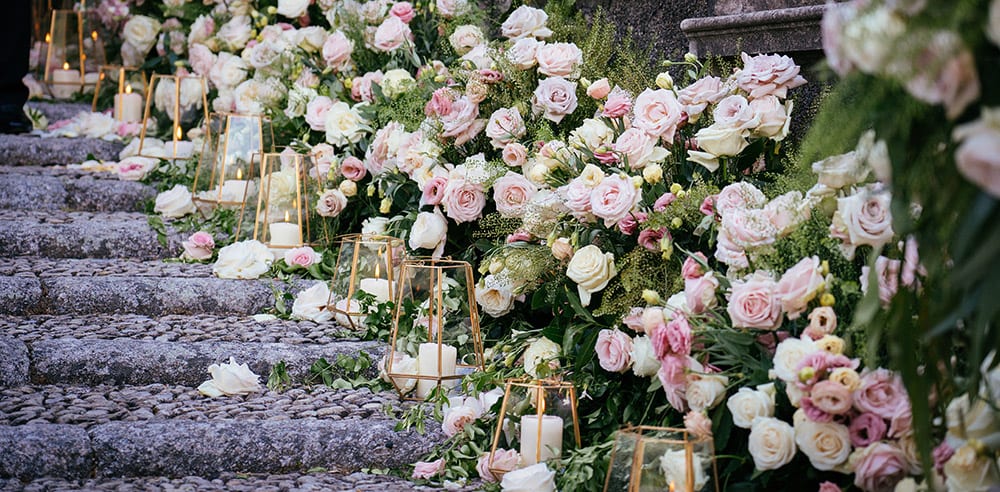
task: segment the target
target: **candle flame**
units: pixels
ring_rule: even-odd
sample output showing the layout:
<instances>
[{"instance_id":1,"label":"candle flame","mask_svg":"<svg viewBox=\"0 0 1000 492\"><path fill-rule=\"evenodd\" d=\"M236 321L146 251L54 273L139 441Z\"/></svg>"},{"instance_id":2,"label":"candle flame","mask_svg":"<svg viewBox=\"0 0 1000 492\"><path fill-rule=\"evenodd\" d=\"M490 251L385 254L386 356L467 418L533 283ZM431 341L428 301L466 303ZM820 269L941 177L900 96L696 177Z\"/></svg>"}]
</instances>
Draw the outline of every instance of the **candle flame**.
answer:
<instances>
[{"instance_id":1,"label":"candle flame","mask_svg":"<svg viewBox=\"0 0 1000 492\"><path fill-rule=\"evenodd\" d=\"M380 263L376 263L375 268L374 278L380 278Z\"/></svg>"},{"instance_id":2,"label":"candle flame","mask_svg":"<svg viewBox=\"0 0 1000 492\"><path fill-rule=\"evenodd\" d=\"M675 484L672 480L669 485L669 492L674 492L675 490Z\"/></svg>"},{"instance_id":3,"label":"candle flame","mask_svg":"<svg viewBox=\"0 0 1000 492\"><path fill-rule=\"evenodd\" d=\"M45 42L47 43L51 43L51 34L49 33L47 33L45 37Z\"/></svg>"},{"instance_id":4,"label":"candle flame","mask_svg":"<svg viewBox=\"0 0 1000 492\"><path fill-rule=\"evenodd\" d=\"M286 210L285 213L285 222L290 222L290 212Z\"/></svg>"},{"instance_id":5,"label":"candle flame","mask_svg":"<svg viewBox=\"0 0 1000 492\"><path fill-rule=\"evenodd\" d=\"M237 173L236 176L237 180L242 180L242 169L237 169ZM286 213L287 215L287 212ZM287 219L286 220L287 222Z\"/></svg>"},{"instance_id":6,"label":"candle flame","mask_svg":"<svg viewBox=\"0 0 1000 492\"><path fill-rule=\"evenodd\" d=\"M132 92L132 88L130 84L127 84L125 89L125 93L127 94L131 94Z\"/></svg>"},{"instance_id":7,"label":"candle flame","mask_svg":"<svg viewBox=\"0 0 1000 492\"><path fill-rule=\"evenodd\" d=\"M64 62L63 66L63 70L69 70L70 67L69 66L68 62Z\"/></svg>"},{"instance_id":8,"label":"candle flame","mask_svg":"<svg viewBox=\"0 0 1000 492\"><path fill-rule=\"evenodd\" d=\"M91 34L91 37L95 42L98 38L98 33L95 29Z\"/></svg>"},{"instance_id":9,"label":"candle flame","mask_svg":"<svg viewBox=\"0 0 1000 492\"><path fill-rule=\"evenodd\" d=\"M174 136L175 134L175 140L181 140L183 135L182 129L179 126L175 128Z\"/></svg>"}]
</instances>

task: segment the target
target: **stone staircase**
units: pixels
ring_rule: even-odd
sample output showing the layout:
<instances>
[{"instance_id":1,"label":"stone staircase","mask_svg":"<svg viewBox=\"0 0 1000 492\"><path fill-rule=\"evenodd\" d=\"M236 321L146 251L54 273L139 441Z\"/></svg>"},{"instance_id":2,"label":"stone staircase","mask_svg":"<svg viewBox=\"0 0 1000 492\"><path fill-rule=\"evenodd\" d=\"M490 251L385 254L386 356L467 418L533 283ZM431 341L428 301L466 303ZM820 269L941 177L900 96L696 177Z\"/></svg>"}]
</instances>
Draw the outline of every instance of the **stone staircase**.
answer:
<instances>
[{"instance_id":1,"label":"stone staircase","mask_svg":"<svg viewBox=\"0 0 1000 492\"><path fill-rule=\"evenodd\" d=\"M409 405L390 392L302 385L310 365L321 357L333 363L340 355L356 357L364 352L377 361L385 350L382 343L355 340L341 327L304 321L256 321L250 316L274 305L274 295L308 286L310 281L225 280L212 277L210 266L161 261L178 253L180 236L172 233L164 249L140 210L156 192L145 185L50 165L80 161L95 148L107 150L106 142L0 136L0 229L0 490L420 490L415 484L392 476L369 474L361 470L402 467L419 459L444 437L439 433L395 432L395 417ZM209 377L207 365L226 361L233 356L265 379L276 362L284 361L294 386L283 392L266 391L244 396L205 398L195 388Z\"/></svg>"}]
</instances>

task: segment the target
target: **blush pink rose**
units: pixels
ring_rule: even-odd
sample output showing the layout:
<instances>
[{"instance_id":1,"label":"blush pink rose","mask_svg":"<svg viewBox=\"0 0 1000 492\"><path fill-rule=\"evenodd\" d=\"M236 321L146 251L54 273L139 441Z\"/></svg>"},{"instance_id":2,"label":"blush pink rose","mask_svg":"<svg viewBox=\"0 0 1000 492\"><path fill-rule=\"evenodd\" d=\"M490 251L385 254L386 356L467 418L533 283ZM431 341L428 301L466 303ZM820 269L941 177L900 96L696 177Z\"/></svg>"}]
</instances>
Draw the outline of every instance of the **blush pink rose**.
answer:
<instances>
[{"instance_id":1,"label":"blush pink rose","mask_svg":"<svg viewBox=\"0 0 1000 492\"><path fill-rule=\"evenodd\" d=\"M482 185L459 179L451 179L447 184L443 203L446 209L446 215L458 223L469 222L477 219L481 216L486 200Z\"/></svg>"},{"instance_id":2,"label":"blush pink rose","mask_svg":"<svg viewBox=\"0 0 1000 492\"><path fill-rule=\"evenodd\" d=\"M374 36L372 46L377 50L385 52L390 52L399 48L406 42L412 38L412 32L406 23L399 18L394 16L389 16L382 22L376 30Z\"/></svg>"},{"instance_id":3,"label":"blush pink rose","mask_svg":"<svg viewBox=\"0 0 1000 492\"><path fill-rule=\"evenodd\" d=\"M740 53L744 67L736 73L736 83L739 88L749 93L751 98L773 95L786 99L788 90L805 84L806 80L799 75L800 68L790 57L782 55L760 55L751 57L745 53Z\"/></svg>"},{"instance_id":4,"label":"blush pink rose","mask_svg":"<svg viewBox=\"0 0 1000 492\"><path fill-rule=\"evenodd\" d=\"M538 65L538 72L543 75L565 77L572 76L579 68L583 62L582 50L573 43L547 43L538 47L536 53L536 61Z\"/></svg>"},{"instance_id":5,"label":"blush pink rose","mask_svg":"<svg viewBox=\"0 0 1000 492\"><path fill-rule=\"evenodd\" d=\"M425 116L434 116L443 117L448 115L451 111L452 103L456 96L452 90L446 87L442 87L434 91L430 99L425 106L424 110Z\"/></svg>"},{"instance_id":6,"label":"blush pink rose","mask_svg":"<svg viewBox=\"0 0 1000 492\"><path fill-rule=\"evenodd\" d=\"M610 93L611 88L607 78L602 78L596 81L595 81L588 86L586 92L588 96L594 99L602 99Z\"/></svg>"},{"instance_id":7,"label":"blush pink rose","mask_svg":"<svg viewBox=\"0 0 1000 492\"><path fill-rule=\"evenodd\" d=\"M595 348L599 361L600 366L607 371L612 372L624 372L630 367L632 362L630 353L632 349L632 339L626 334L617 330L610 330L604 329L599 332Z\"/></svg>"},{"instance_id":8,"label":"blush pink rose","mask_svg":"<svg viewBox=\"0 0 1000 492\"><path fill-rule=\"evenodd\" d=\"M672 91L661 89L654 90L646 89L635 99L634 106L635 117L633 121L634 126L655 137L659 137L668 142L672 142L678 126L681 122L683 117L683 110Z\"/></svg>"},{"instance_id":9,"label":"blush pink rose","mask_svg":"<svg viewBox=\"0 0 1000 492\"><path fill-rule=\"evenodd\" d=\"M735 245L740 249L753 248L772 244L776 239L779 232L771 223L765 211L761 209L736 209L722 217L719 237L725 236L728 241Z\"/></svg>"},{"instance_id":10,"label":"blush pink rose","mask_svg":"<svg viewBox=\"0 0 1000 492\"><path fill-rule=\"evenodd\" d=\"M305 119L312 130L317 131L325 131L327 115L333 104L333 100L326 96L319 96L307 103Z\"/></svg>"},{"instance_id":11,"label":"blush pink rose","mask_svg":"<svg viewBox=\"0 0 1000 492\"><path fill-rule=\"evenodd\" d=\"M613 151L627 159L628 164L631 169L640 169L651 163L661 161L670 155L666 150L656 146L657 139L638 128L632 127L621 133L612 146Z\"/></svg>"},{"instance_id":12,"label":"blush pink rose","mask_svg":"<svg viewBox=\"0 0 1000 492\"><path fill-rule=\"evenodd\" d=\"M519 142L512 142L503 147L502 154L502 159L508 166L515 167L522 167L527 161L527 148Z\"/></svg>"},{"instance_id":13,"label":"blush pink rose","mask_svg":"<svg viewBox=\"0 0 1000 492\"><path fill-rule=\"evenodd\" d=\"M860 412L870 412L888 421L909 410L908 397L900 377L891 371L882 368L864 373L861 377L861 384L854 394L854 405Z\"/></svg>"},{"instance_id":14,"label":"blush pink rose","mask_svg":"<svg viewBox=\"0 0 1000 492\"><path fill-rule=\"evenodd\" d=\"M686 376L688 365L688 358L681 356L669 355L661 360L661 366L657 374L668 400L672 407L679 411L687 411L687 404L684 396L687 384L687 380Z\"/></svg>"},{"instance_id":15,"label":"blush pink rose","mask_svg":"<svg viewBox=\"0 0 1000 492\"><path fill-rule=\"evenodd\" d=\"M490 117L484 133L489 137L494 148L501 149L524 135L526 131L525 125L519 110L515 107L510 108L501 108L495 111Z\"/></svg>"},{"instance_id":16,"label":"blush pink rose","mask_svg":"<svg viewBox=\"0 0 1000 492\"><path fill-rule=\"evenodd\" d=\"M289 250L285 253L284 258L285 263L289 266L297 266L305 268L321 261L322 257L311 246L302 246L304 247L294 248Z\"/></svg>"},{"instance_id":17,"label":"blush pink rose","mask_svg":"<svg viewBox=\"0 0 1000 492\"><path fill-rule=\"evenodd\" d=\"M447 115L441 117L442 129L441 136L455 138L455 145L462 145L473 138L486 127L486 121L482 119L478 119L479 113L478 105L471 101L466 96L462 96L452 103L451 109Z\"/></svg>"},{"instance_id":18,"label":"blush pink rose","mask_svg":"<svg viewBox=\"0 0 1000 492\"><path fill-rule=\"evenodd\" d=\"M616 86L609 94L602 111L602 116L610 118L621 118L628 114L632 108L632 98L626 91Z\"/></svg>"},{"instance_id":19,"label":"blush pink rose","mask_svg":"<svg viewBox=\"0 0 1000 492\"><path fill-rule=\"evenodd\" d=\"M1000 122L987 123L991 120L996 121L1000 118L1000 109L983 108L983 117L970 123L958 126L954 130L953 137L957 142L961 142L955 152L955 161L958 171L968 180L994 197L1000 197Z\"/></svg>"},{"instance_id":20,"label":"blush pink rose","mask_svg":"<svg viewBox=\"0 0 1000 492\"><path fill-rule=\"evenodd\" d=\"M667 227L660 227L655 229L645 229L639 232L639 237L638 239L639 245L649 251L656 252L660 251L660 241L667 233Z\"/></svg>"},{"instance_id":21,"label":"blush pink rose","mask_svg":"<svg viewBox=\"0 0 1000 492\"><path fill-rule=\"evenodd\" d=\"M341 174L347 179L357 182L365 178L367 171L362 160L354 156L348 156L341 164Z\"/></svg>"},{"instance_id":22,"label":"blush pink rose","mask_svg":"<svg viewBox=\"0 0 1000 492\"><path fill-rule=\"evenodd\" d=\"M353 44L342 31L338 30L328 36L323 45L321 51L322 56L328 67L338 72L347 69L351 64L351 57L353 50Z\"/></svg>"},{"instance_id":23,"label":"blush pink rose","mask_svg":"<svg viewBox=\"0 0 1000 492\"><path fill-rule=\"evenodd\" d=\"M189 49L189 62L195 73L204 76L208 76L216 61L216 55L211 52L212 51L203 44L197 43L191 45Z\"/></svg>"},{"instance_id":24,"label":"blush pink rose","mask_svg":"<svg viewBox=\"0 0 1000 492\"><path fill-rule=\"evenodd\" d=\"M686 258L682 266L682 278L686 280L695 279L700 277L706 273L702 264L707 264L708 259L702 252L695 252L694 255L695 258L691 257Z\"/></svg>"},{"instance_id":25,"label":"blush pink rose","mask_svg":"<svg viewBox=\"0 0 1000 492\"><path fill-rule=\"evenodd\" d=\"M533 94L532 101L533 110L536 114L541 113L543 117L557 124L567 115L573 113L578 105L576 93L577 83L569 81L559 76L553 76L541 80Z\"/></svg>"},{"instance_id":26,"label":"blush pink rose","mask_svg":"<svg viewBox=\"0 0 1000 492\"><path fill-rule=\"evenodd\" d=\"M731 95L720 101L713 111L713 115L716 124L723 128L739 130L746 130L756 127L759 123L759 119L750 106L748 100L741 95Z\"/></svg>"},{"instance_id":27,"label":"blush pink rose","mask_svg":"<svg viewBox=\"0 0 1000 492\"><path fill-rule=\"evenodd\" d=\"M503 215L509 217L521 217L524 213L524 208L538 189L522 175L517 173L509 172L505 175L494 182L494 200L496 204L497 211Z\"/></svg>"},{"instance_id":28,"label":"blush pink rose","mask_svg":"<svg viewBox=\"0 0 1000 492\"><path fill-rule=\"evenodd\" d=\"M671 192L667 192L662 195L654 202L653 207L654 211L661 212L665 210L677 197Z\"/></svg>"},{"instance_id":29,"label":"blush pink rose","mask_svg":"<svg viewBox=\"0 0 1000 492\"><path fill-rule=\"evenodd\" d=\"M823 481L819 487L818 492L842 492L842 490L837 484L827 481Z\"/></svg>"},{"instance_id":30,"label":"blush pink rose","mask_svg":"<svg viewBox=\"0 0 1000 492\"><path fill-rule=\"evenodd\" d=\"M638 211L640 212L634 212L627 215L618 222L617 227L623 234L630 235L634 234L639 224L646 221L649 216L644 212Z\"/></svg>"},{"instance_id":31,"label":"blush pink rose","mask_svg":"<svg viewBox=\"0 0 1000 492\"><path fill-rule=\"evenodd\" d=\"M783 309L787 313L789 319L797 319L806 308L808 304L817 294L824 284L824 280L820 270L820 261L818 257L812 256L801 260L782 275L775 289L775 293Z\"/></svg>"},{"instance_id":32,"label":"blush pink rose","mask_svg":"<svg viewBox=\"0 0 1000 492\"><path fill-rule=\"evenodd\" d=\"M699 211L703 214L707 216L715 216L715 203L718 195L712 195L705 198L700 206Z\"/></svg>"},{"instance_id":33,"label":"blush pink rose","mask_svg":"<svg viewBox=\"0 0 1000 492\"><path fill-rule=\"evenodd\" d=\"M708 76L697 80L693 83L677 92L677 97L678 101L683 107L689 118L693 120L704 111L708 104L713 104L719 101L728 94L728 90L719 77Z\"/></svg>"},{"instance_id":34,"label":"blush pink rose","mask_svg":"<svg viewBox=\"0 0 1000 492\"><path fill-rule=\"evenodd\" d=\"M464 405L451 407L445 412L442 422L442 429L446 436L451 437L461 432L468 425L476 421L481 415L481 410L472 406Z\"/></svg>"},{"instance_id":35,"label":"blush pink rose","mask_svg":"<svg viewBox=\"0 0 1000 492\"><path fill-rule=\"evenodd\" d=\"M821 306L813 309L808 317L810 323L808 327L804 330L803 334L814 340L818 340L824 336L833 334L837 326L837 319L836 314L832 307L826 306Z\"/></svg>"},{"instance_id":36,"label":"blush pink rose","mask_svg":"<svg viewBox=\"0 0 1000 492\"><path fill-rule=\"evenodd\" d=\"M494 451L492 464L490 461L490 453L483 454L477 461L476 469L481 479L486 482L496 482L500 480L500 477L494 474L490 469L500 470L504 472L508 472L517 468L520 458L520 454L515 450L510 450L499 448Z\"/></svg>"},{"instance_id":37,"label":"blush pink rose","mask_svg":"<svg viewBox=\"0 0 1000 492\"><path fill-rule=\"evenodd\" d=\"M884 420L880 417L871 413L863 413L852 418L849 427L848 425L852 445L861 448L882 440L886 436L887 427Z\"/></svg>"},{"instance_id":38,"label":"blush pink rose","mask_svg":"<svg viewBox=\"0 0 1000 492\"><path fill-rule=\"evenodd\" d=\"M564 199L564 203L573 216L581 220L585 220L591 211L591 202L592 188L588 187L584 180L578 177L571 180L568 184L563 186L558 189Z\"/></svg>"},{"instance_id":39,"label":"blush pink rose","mask_svg":"<svg viewBox=\"0 0 1000 492\"><path fill-rule=\"evenodd\" d=\"M816 407L825 412L834 415L843 415L852 409L853 399L851 393L846 387L834 381L825 380L817 383L811 388L809 398Z\"/></svg>"},{"instance_id":40,"label":"blush pink rose","mask_svg":"<svg viewBox=\"0 0 1000 492\"><path fill-rule=\"evenodd\" d=\"M518 230L513 233L508 235L505 239L505 244L510 244L516 242L529 242L534 238L531 234L527 232L522 230Z\"/></svg>"},{"instance_id":41,"label":"blush pink rose","mask_svg":"<svg viewBox=\"0 0 1000 492\"><path fill-rule=\"evenodd\" d=\"M905 84L907 91L917 99L932 104L943 104L948 119L954 119L961 115L969 104L979 98L981 90L974 57L958 35L948 30L942 30L935 33L923 46L919 48L913 61L913 70Z\"/></svg>"},{"instance_id":42,"label":"blush pink rose","mask_svg":"<svg viewBox=\"0 0 1000 492\"><path fill-rule=\"evenodd\" d=\"M636 205L640 196L631 180L626 177L618 175L613 175L605 178L595 187L590 197L591 212L596 216L603 219L605 226L610 227L614 225L628 214Z\"/></svg>"},{"instance_id":43,"label":"blush pink rose","mask_svg":"<svg viewBox=\"0 0 1000 492\"><path fill-rule=\"evenodd\" d=\"M763 193L750 183L744 182L738 182L725 186L715 198L714 203L714 210L724 217L731 212L735 210L751 208L759 208L763 206L767 200Z\"/></svg>"},{"instance_id":44,"label":"blush pink rose","mask_svg":"<svg viewBox=\"0 0 1000 492\"><path fill-rule=\"evenodd\" d=\"M412 4L409 2L397 2L390 8L389 14L398 18L405 23L409 23L414 18L416 14Z\"/></svg>"},{"instance_id":45,"label":"blush pink rose","mask_svg":"<svg viewBox=\"0 0 1000 492\"><path fill-rule=\"evenodd\" d=\"M443 201L448 182L448 179L442 176L435 176L425 182L420 201L420 205L430 205L435 206L439 204Z\"/></svg>"},{"instance_id":46,"label":"blush pink rose","mask_svg":"<svg viewBox=\"0 0 1000 492\"><path fill-rule=\"evenodd\" d=\"M690 411L684 415L684 428L695 437L699 439L704 439L711 438L713 434L712 429L712 420L703 412Z\"/></svg>"},{"instance_id":47,"label":"blush pink rose","mask_svg":"<svg viewBox=\"0 0 1000 492\"><path fill-rule=\"evenodd\" d=\"M205 260L211 258L215 245L214 239L211 234L203 231L199 231L194 233L186 240L182 242L184 253L187 257L196 260Z\"/></svg>"},{"instance_id":48,"label":"blush pink rose","mask_svg":"<svg viewBox=\"0 0 1000 492\"><path fill-rule=\"evenodd\" d=\"M855 463L855 474L854 485L868 492L889 492L895 489L896 484L908 475L909 465L906 456L898 446L884 442L878 442L856 451L857 459Z\"/></svg>"},{"instance_id":49,"label":"blush pink rose","mask_svg":"<svg viewBox=\"0 0 1000 492\"><path fill-rule=\"evenodd\" d=\"M622 320L622 324L639 333L644 333L645 331L642 320L643 308L639 307L632 307L629 312Z\"/></svg>"},{"instance_id":50,"label":"blush pink rose","mask_svg":"<svg viewBox=\"0 0 1000 492\"><path fill-rule=\"evenodd\" d=\"M414 470L412 474L412 479L429 479L439 474L445 467L445 460L443 458L430 462L418 462L414 464Z\"/></svg>"},{"instance_id":51,"label":"blush pink rose","mask_svg":"<svg viewBox=\"0 0 1000 492\"><path fill-rule=\"evenodd\" d=\"M765 274L759 272L741 281L733 281L727 311L734 327L745 328L772 329L777 327L781 318L781 308L774 290L777 284Z\"/></svg>"},{"instance_id":52,"label":"blush pink rose","mask_svg":"<svg viewBox=\"0 0 1000 492\"><path fill-rule=\"evenodd\" d=\"M330 145L326 143L322 143L312 146L311 153L316 163L315 176L310 176L322 180L326 180L335 157L335 149Z\"/></svg>"},{"instance_id":53,"label":"blush pink rose","mask_svg":"<svg viewBox=\"0 0 1000 492\"><path fill-rule=\"evenodd\" d=\"M356 77L352 80L351 97L354 101L374 102L374 95L372 89L372 84L381 84L384 73L380 70L375 72L369 72L360 77Z\"/></svg>"},{"instance_id":54,"label":"blush pink rose","mask_svg":"<svg viewBox=\"0 0 1000 492\"><path fill-rule=\"evenodd\" d=\"M685 285L684 292L688 308L695 314L699 314L714 307L717 303L716 295L716 291L719 286L719 281L715 276L710 274L699 277L685 280Z\"/></svg>"}]
</instances>

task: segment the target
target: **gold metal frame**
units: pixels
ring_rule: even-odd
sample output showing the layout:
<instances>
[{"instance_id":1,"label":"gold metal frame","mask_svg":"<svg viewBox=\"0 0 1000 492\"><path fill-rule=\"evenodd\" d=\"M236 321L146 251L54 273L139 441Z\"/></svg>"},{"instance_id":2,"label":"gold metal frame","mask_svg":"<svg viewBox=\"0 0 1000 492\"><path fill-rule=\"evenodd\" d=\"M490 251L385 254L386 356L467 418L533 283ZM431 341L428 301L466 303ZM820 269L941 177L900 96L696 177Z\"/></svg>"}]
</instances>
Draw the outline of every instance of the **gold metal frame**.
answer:
<instances>
[{"instance_id":1,"label":"gold metal frame","mask_svg":"<svg viewBox=\"0 0 1000 492\"><path fill-rule=\"evenodd\" d=\"M260 241L272 249L291 249L313 244L310 240L311 236L308 203L308 198L318 186L320 178L317 174L315 185L311 187L312 180L308 172L314 168L311 161L313 157L311 154L283 154L275 152L254 153L249 166L259 161L260 175L260 184L258 188L256 209L252 239ZM296 212L296 219L293 223L299 226L299 241L294 245L271 245L270 229L271 221L269 215L271 207L270 199L271 173L283 167L282 158L294 158L296 184L294 208ZM236 237L240 238L241 230L246 210L247 194L245 190L241 207L240 220L237 225ZM228 203L221 201L221 188L219 204ZM271 164L277 160L276 168ZM258 127L262 131L263 123Z\"/></svg>"},{"instance_id":2,"label":"gold metal frame","mask_svg":"<svg viewBox=\"0 0 1000 492\"><path fill-rule=\"evenodd\" d=\"M60 98L54 90L56 86L77 86L75 93L83 91L85 80L85 65L86 57L84 50L83 32L84 28L82 12L66 9L54 9L51 15L50 28L47 38L47 51L43 79L53 97ZM76 67L79 72L79 82L57 81L53 80L53 56L57 50L56 46L60 44L64 52L62 56L63 60L62 66L64 71L72 68L67 51L70 41L66 40L68 27L64 24L57 32L57 27L64 15L66 18L63 22L67 24L72 21L72 17L76 17L76 43L78 51L76 58Z\"/></svg>"},{"instance_id":3,"label":"gold metal frame","mask_svg":"<svg viewBox=\"0 0 1000 492\"><path fill-rule=\"evenodd\" d=\"M207 95L208 91L206 82L203 77L195 75L175 75L153 74L146 91L146 97L142 122L139 136L140 140L137 156L158 158L159 156L144 154L143 150L147 136L147 129L149 125L155 98L155 91L158 81L171 79L174 84L174 93L173 115L171 128L172 150L169 159L177 159L177 143L183 139L184 129L181 124L181 89L184 79L198 79L200 83L203 120L200 124L207 125L209 119ZM191 127L197 127L200 123L196 123Z\"/></svg>"},{"instance_id":4,"label":"gold metal frame","mask_svg":"<svg viewBox=\"0 0 1000 492\"><path fill-rule=\"evenodd\" d=\"M145 71L134 67L126 67L118 65L100 65L98 72L98 80L96 85L92 102L92 112L98 112L98 100L101 92L102 84L106 78L108 73L118 72L116 95L125 93L126 81L126 73L139 74L142 84L141 92L135 92L143 96L144 101L149 86L149 82L147 77ZM122 116L114 111L113 117L120 122ZM143 105L145 108L145 101Z\"/></svg>"},{"instance_id":5,"label":"gold metal frame","mask_svg":"<svg viewBox=\"0 0 1000 492\"><path fill-rule=\"evenodd\" d=\"M685 476L686 490L676 492L701 492L705 489L695 490L694 450L695 446L706 445L711 455L711 466L712 470L711 483L712 490L719 492L719 485L713 438L709 436L700 438L692 436L690 432L683 428L662 427L641 425L637 426L628 425L618 431L609 461L608 471L605 482L604 491L611 492L618 489L611 489L610 484L615 462L616 455L623 450L618 449L618 438L623 434L629 434L634 436L636 442L635 449L631 451L627 492L640 492L642 485L642 468L644 460L647 441L651 441L683 448L685 452ZM679 435L679 439L651 436L650 433L667 433ZM671 482L669 490L673 492L675 488Z\"/></svg>"},{"instance_id":6,"label":"gold metal frame","mask_svg":"<svg viewBox=\"0 0 1000 492\"><path fill-rule=\"evenodd\" d=\"M268 121L263 116L222 113L212 113L206 122L206 133L191 189L194 196L193 200L198 204L204 204L213 209L218 206L245 207L247 196L245 189L242 200L238 201L223 200L223 186L226 176L226 169L229 164L226 158L230 149L230 133L234 119L256 120L258 140L248 151L249 161L247 165L247 183L252 182L260 165L255 165L254 158L262 155L262 151L273 151L273 129ZM203 172L203 166L210 166L209 180L205 189L198 185ZM202 191L217 192L215 199L197 196ZM270 142L264 142L264 131L265 121L270 132ZM213 131L217 123L224 129L220 131ZM220 155L222 163L217 166ZM150 93L149 98L155 97Z\"/></svg>"},{"instance_id":7,"label":"gold metal frame","mask_svg":"<svg viewBox=\"0 0 1000 492\"><path fill-rule=\"evenodd\" d=\"M350 308L350 303L346 304L347 310L343 310L336 307L337 298L344 299L353 299L359 289L358 271L360 267L361 253L368 244L377 245L376 255L378 259L376 264L385 269L389 288L389 297L394 304L398 303L397 294L400 289L396 283L401 262L406 258L404 243L402 239L389 236L371 234L355 233L338 236L333 242L337 250L337 260L334 272L330 282L330 297L328 303L329 310L346 316L352 329L358 329L353 319L368 314L360 311L354 313ZM344 259L344 252L349 249L345 247L350 245L350 269L347 292L339 292L340 277ZM376 278L382 278L378 274L379 270L376 266ZM396 251L404 252L397 258Z\"/></svg>"}]
</instances>

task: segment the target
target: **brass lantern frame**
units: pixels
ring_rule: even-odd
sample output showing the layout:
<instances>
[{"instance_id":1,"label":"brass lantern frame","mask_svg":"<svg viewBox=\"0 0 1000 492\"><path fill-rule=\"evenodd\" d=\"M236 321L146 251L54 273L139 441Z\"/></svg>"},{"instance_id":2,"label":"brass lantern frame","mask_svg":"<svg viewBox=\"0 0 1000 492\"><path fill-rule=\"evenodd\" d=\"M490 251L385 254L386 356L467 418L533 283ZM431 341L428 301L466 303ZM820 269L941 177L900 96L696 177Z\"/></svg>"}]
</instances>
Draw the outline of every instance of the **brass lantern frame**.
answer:
<instances>
[{"instance_id":1,"label":"brass lantern frame","mask_svg":"<svg viewBox=\"0 0 1000 492\"><path fill-rule=\"evenodd\" d=\"M352 310L349 300L353 299L359 290L364 290L360 288L359 270L363 268L361 264L361 252L365 247L377 246L378 250L375 255L379 258L377 265L385 269L389 289L389 298L394 304L398 303L397 294L399 290L398 280L401 264L406 258L404 240L385 235L358 233L352 233L336 237L333 242L337 250L337 259L333 275L330 282L330 297L328 303L328 310L343 315L347 318L352 329L356 330L360 328L355 322L355 318L367 316L360 308L356 311ZM342 270L346 271L342 262L346 245L351 247L351 253L347 293L339 292ZM346 309L340 309L336 303L341 299L347 299ZM381 279L378 267L376 267L376 278ZM381 248L385 248L385 254L381 253ZM397 257L397 251L402 252Z\"/></svg>"},{"instance_id":2,"label":"brass lantern frame","mask_svg":"<svg viewBox=\"0 0 1000 492\"><path fill-rule=\"evenodd\" d=\"M186 79L195 79L199 80L202 121L193 123L190 128L207 127L209 122L208 102L207 98L208 90L207 83L204 77L197 75L181 75L153 74L148 83L141 127L139 136L140 140L137 155L143 157L162 158L158 155L152 155L144 153L144 148L148 134L148 130L155 102L157 83L170 80L174 83L173 113L170 136L172 143L168 160L179 159L177 151L178 142L182 141L185 130L182 125L181 104L181 91L183 83Z\"/></svg>"},{"instance_id":3,"label":"brass lantern frame","mask_svg":"<svg viewBox=\"0 0 1000 492\"><path fill-rule=\"evenodd\" d=\"M245 115L226 113L212 113L206 123L207 131L203 141L203 148L196 167L192 186L193 200L196 205L203 205L211 209L219 206L244 208L249 195L248 190L244 190L242 199L238 201L224 200L223 186L226 179L227 157L230 152L230 137L234 119L256 119L256 130L259 137L259 147L248 149L247 176L245 180L249 183L253 181L262 165L254 159L273 150L273 128L263 115ZM198 183L204 184L202 177L204 166L210 166L209 178L206 189L202 190ZM202 191L217 195L214 198L199 196ZM269 141L265 141L265 121L269 131ZM213 130L217 124L225 129L218 131ZM217 165L221 155L221 165Z\"/></svg>"},{"instance_id":4,"label":"brass lantern frame","mask_svg":"<svg viewBox=\"0 0 1000 492\"><path fill-rule=\"evenodd\" d=\"M616 457L619 453L626 452L619 448L619 439L624 435L634 436L636 446L631 451L627 492L639 492L643 490L642 477L642 470L646 461L645 454L649 442L683 448L685 455L685 490L679 490L675 492L702 492L708 484L701 489L695 489L694 455L696 446L707 446L710 455L712 473L710 478L712 490L719 492L719 484L714 445L714 439L710 436L696 437L687 429L679 428L639 425L626 425L615 434L615 443L609 460L609 464L604 487L604 492L612 492L611 483ZM653 436L652 433L663 433L679 436L677 438ZM675 491L675 485L671 482L669 491Z\"/></svg>"},{"instance_id":5,"label":"brass lantern frame","mask_svg":"<svg viewBox=\"0 0 1000 492\"><path fill-rule=\"evenodd\" d=\"M92 101L92 111L97 113L99 100L101 93L102 85L104 85L108 73L117 73L116 90L115 95L126 93L125 86L132 84L126 80L128 74L138 74L141 79L142 85L141 92L135 92L142 96L144 101L143 108L145 108L145 96L149 87L149 81L145 71L135 67L129 67L118 65L100 65L98 72L98 77ZM113 117L117 120L121 120L121 115L114 112Z\"/></svg>"},{"instance_id":6,"label":"brass lantern frame","mask_svg":"<svg viewBox=\"0 0 1000 492\"><path fill-rule=\"evenodd\" d=\"M310 218L308 198L320 185L320 176L310 176L309 172L316 167L312 163L313 154L285 154L278 152L257 152L251 158L250 167L255 168L254 164L259 162L259 184L257 188L257 200L254 218L254 225L251 239L258 240L273 250L288 250L308 245L315 245L311 241ZM272 245L270 229L265 232L265 226L269 227L273 223L270 219L272 173L281 170L283 158L294 158L295 188L294 207L296 214L295 220L282 221L296 224L299 228L299 241L292 245ZM246 211L248 195L245 191L240 214L241 220L237 223L236 238L240 237ZM316 180L313 189L309 185L314 177ZM253 173L251 170L249 184L252 180ZM278 166L272 166L275 161ZM262 122L259 129L263 128Z\"/></svg>"},{"instance_id":7,"label":"brass lantern frame","mask_svg":"<svg viewBox=\"0 0 1000 492\"><path fill-rule=\"evenodd\" d=\"M63 99L83 91L85 83L86 59L84 40L84 22L82 12L68 9L53 9L51 15L50 28L47 37L47 50L43 76L43 81L53 97ZM56 81L53 73L55 69L70 70L75 67L70 63L70 58L74 58L76 71L80 72L77 82L67 81ZM66 39L70 35L67 25L76 19L76 39L77 53L71 57L67 51L71 41ZM72 94L62 95L62 91L56 88L76 87ZM61 46L63 52L60 57L62 62L54 61L55 54Z\"/></svg>"}]
</instances>

